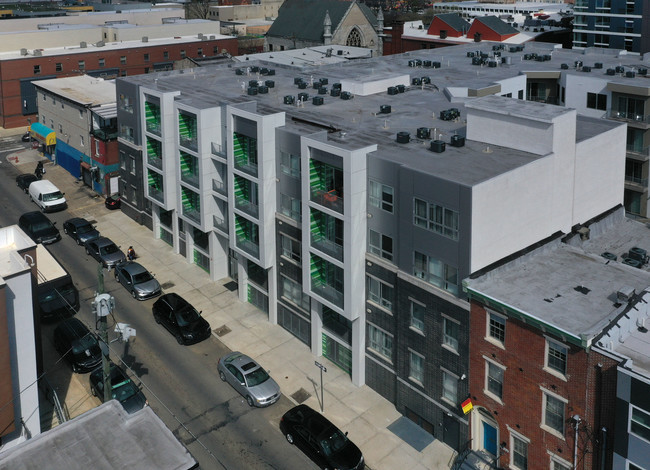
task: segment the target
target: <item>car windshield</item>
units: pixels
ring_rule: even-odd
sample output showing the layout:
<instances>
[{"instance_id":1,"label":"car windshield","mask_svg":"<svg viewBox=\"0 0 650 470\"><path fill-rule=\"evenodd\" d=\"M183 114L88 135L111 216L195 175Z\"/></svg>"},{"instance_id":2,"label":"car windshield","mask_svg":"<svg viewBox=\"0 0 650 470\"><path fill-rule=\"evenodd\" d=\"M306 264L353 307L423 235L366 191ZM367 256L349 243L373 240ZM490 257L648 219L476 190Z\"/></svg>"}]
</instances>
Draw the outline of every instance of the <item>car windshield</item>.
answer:
<instances>
[{"instance_id":1,"label":"car windshield","mask_svg":"<svg viewBox=\"0 0 650 470\"><path fill-rule=\"evenodd\" d=\"M113 385L111 394L112 398L122 402L134 395L138 392L137 388L130 379L127 378L121 382Z\"/></svg>"},{"instance_id":2,"label":"car windshield","mask_svg":"<svg viewBox=\"0 0 650 470\"><path fill-rule=\"evenodd\" d=\"M198 320L200 317L199 313L191 306L187 306L178 312L177 319L179 326L185 326Z\"/></svg>"},{"instance_id":3,"label":"car windshield","mask_svg":"<svg viewBox=\"0 0 650 470\"><path fill-rule=\"evenodd\" d=\"M83 337L79 339L72 342L72 351L74 355L79 354L87 350L92 350L97 344L97 340L90 334L88 334Z\"/></svg>"},{"instance_id":4,"label":"car windshield","mask_svg":"<svg viewBox=\"0 0 650 470\"><path fill-rule=\"evenodd\" d=\"M133 276L133 283L138 284L146 282L152 279L152 278L151 274L147 271L143 271L145 272L138 273Z\"/></svg>"},{"instance_id":5,"label":"car windshield","mask_svg":"<svg viewBox=\"0 0 650 470\"><path fill-rule=\"evenodd\" d=\"M50 229L53 225L48 221L43 221L39 222L33 223L31 227L33 232L38 232Z\"/></svg>"},{"instance_id":6,"label":"car windshield","mask_svg":"<svg viewBox=\"0 0 650 470\"><path fill-rule=\"evenodd\" d=\"M114 244L110 244L100 248L100 252L102 255L106 255L116 253L119 251L118 247Z\"/></svg>"},{"instance_id":7,"label":"car windshield","mask_svg":"<svg viewBox=\"0 0 650 470\"><path fill-rule=\"evenodd\" d=\"M265 382L269 379L269 374L262 368L260 367L245 376L246 382L249 387L257 386Z\"/></svg>"},{"instance_id":8,"label":"car windshield","mask_svg":"<svg viewBox=\"0 0 650 470\"><path fill-rule=\"evenodd\" d=\"M60 191L56 191L56 192L49 193L47 194L43 194L43 201L48 202L57 200L63 197L62 193Z\"/></svg>"},{"instance_id":9,"label":"car windshield","mask_svg":"<svg viewBox=\"0 0 650 470\"><path fill-rule=\"evenodd\" d=\"M347 437L337 429L335 429L329 433L327 438L321 440L321 445L325 454L330 455L339 451L344 447L347 441Z\"/></svg>"},{"instance_id":10,"label":"car windshield","mask_svg":"<svg viewBox=\"0 0 650 470\"><path fill-rule=\"evenodd\" d=\"M88 233L94 230L93 226L89 224L87 225L83 225L78 227L77 229L77 233L79 234L83 234Z\"/></svg>"}]
</instances>

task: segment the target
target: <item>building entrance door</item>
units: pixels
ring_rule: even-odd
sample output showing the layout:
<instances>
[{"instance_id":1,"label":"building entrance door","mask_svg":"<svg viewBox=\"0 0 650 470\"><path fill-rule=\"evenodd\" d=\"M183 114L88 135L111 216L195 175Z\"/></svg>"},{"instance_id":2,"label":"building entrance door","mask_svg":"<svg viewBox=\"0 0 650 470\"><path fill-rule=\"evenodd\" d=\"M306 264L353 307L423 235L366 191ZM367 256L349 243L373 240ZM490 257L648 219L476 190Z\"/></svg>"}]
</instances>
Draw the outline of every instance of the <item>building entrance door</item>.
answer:
<instances>
[{"instance_id":1,"label":"building entrance door","mask_svg":"<svg viewBox=\"0 0 650 470\"><path fill-rule=\"evenodd\" d=\"M488 452L495 456L497 455L497 432L496 427L486 421L482 421L483 440L482 441L483 449Z\"/></svg>"}]
</instances>

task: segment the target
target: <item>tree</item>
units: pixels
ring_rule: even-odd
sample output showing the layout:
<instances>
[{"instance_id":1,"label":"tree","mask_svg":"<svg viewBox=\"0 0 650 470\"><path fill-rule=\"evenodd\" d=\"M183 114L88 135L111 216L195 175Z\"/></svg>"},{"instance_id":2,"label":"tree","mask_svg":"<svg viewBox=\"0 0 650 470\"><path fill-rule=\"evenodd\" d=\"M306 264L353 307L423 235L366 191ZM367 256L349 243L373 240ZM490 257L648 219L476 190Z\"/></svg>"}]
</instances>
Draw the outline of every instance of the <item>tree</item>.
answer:
<instances>
[{"instance_id":1,"label":"tree","mask_svg":"<svg viewBox=\"0 0 650 470\"><path fill-rule=\"evenodd\" d=\"M189 19L208 19L210 6L210 0L191 0L185 4L186 18Z\"/></svg>"}]
</instances>

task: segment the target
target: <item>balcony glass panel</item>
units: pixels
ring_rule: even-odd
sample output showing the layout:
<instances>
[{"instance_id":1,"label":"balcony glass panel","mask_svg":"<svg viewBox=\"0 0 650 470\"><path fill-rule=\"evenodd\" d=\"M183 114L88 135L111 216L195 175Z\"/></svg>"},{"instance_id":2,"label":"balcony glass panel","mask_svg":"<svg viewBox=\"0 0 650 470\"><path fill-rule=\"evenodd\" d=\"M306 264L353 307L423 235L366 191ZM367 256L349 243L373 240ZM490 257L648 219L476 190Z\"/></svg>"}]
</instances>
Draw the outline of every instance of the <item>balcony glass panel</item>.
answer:
<instances>
[{"instance_id":1,"label":"balcony glass panel","mask_svg":"<svg viewBox=\"0 0 650 470\"><path fill-rule=\"evenodd\" d=\"M218 192L222 194L227 194L227 187L225 182L216 180L212 180L212 187L213 191Z\"/></svg>"},{"instance_id":2,"label":"balcony glass panel","mask_svg":"<svg viewBox=\"0 0 650 470\"><path fill-rule=\"evenodd\" d=\"M311 255L310 271L311 283L311 290L318 295L331 302L342 309L344 305L344 295L343 290L344 272L342 268L338 267L315 255Z\"/></svg>"},{"instance_id":3,"label":"balcony glass panel","mask_svg":"<svg viewBox=\"0 0 650 470\"><path fill-rule=\"evenodd\" d=\"M181 193L182 211L183 215L196 222L200 224L201 223L200 206L200 198L198 194L184 187L181 187Z\"/></svg>"},{"instance_id":4,"label":"balcony glass panel","mask_svg":"<svg viewBox=\"0 0 650 470\"><path fill-rule=\"evenodd\" d=\"M162 175L152 171L148 171L148 192L149 196L155 199L160 202L164 202L164 192L163 179Z\"/></svg>"},{"instance_id":5,"label":"balcony glass panel","mask_svg":"<svg viewBox=\"0 0 650 470\"><path fill-rule=\"evenodd\" d=\"M235 217L235 227L236 243L239 248L247 252L253 256L259 259L259 227L254 223L237 215Z\"/></svg>"},{"instance_id":6,"label":"balcony glass panel","mask_svg":"<svg viewBox=\"0 0 650 470\"><path fill-rule=\"evenodd\" d=\"M182 151L180 151L180 160L181 176L181 180L194 186L198 188L199 186L199 176L198 159L192 155Z\"/></svg>"},{"instance_id":7,"label":"balcony glass panel","mask_svg":"<svg viewBox=\"0 0 650 470\"><path fill-rule=\"evenodd\" d=\"M158 140L148 137L147 138L147 159L148 163L154 166L159 169L162 169L162 144Z\"/></svg>"},{"instance_id":8,"label":"balcony glass panel","mask_svg":"<svg viewBox=\"0 0 650 470\"><path fill-rule=\"evenodd\" d=\"M342 170L313 159L310 159L310 197L313 202L343 214L343 174Z\"/></svg>"},{"instance_id":9,"label":"balcony glass panel","mask_svg":"<svg viewBox=\"0 0 650 470\"><path fill-rule=\"evenodd\" d=\"M226 151L221 144L219 144L212 142L211 145L211 150L212 154L218 156L222 158L227 159L227 156Z\"/></svg>"},{"instance_id":10,"label":"balcony glass panel","mask_svg":"<svg viewBox=\"0 0 650 470\"><path fill-rule=\"evenodd\" d=\"M180 145L188 149L195 151L198 149L197 140L197 120L195 116L184 113L179 113L178 123L179 137L179 141Z\"/></svg>"},{"instance_id":11,"label":"balcony glass panel","mask_svg":"<svg viewBox=\"0 0 650 470\"><path fill-rule=\"evenodd\" d=\"M146 130L149 132L159 136L161 135L161 115L160 106L156 103L145 101L145 120Z\"/></svg>"},{"instance_id":12,"label":"balcony glass panel","mask_svg":"<svg viewBox=\"0 0 650 470\"><path fill-rule=\"evenodd\" d=\"M214 215L213 218L214 227L219 229L225 232L228 232L228 224L226 219L222 217Z\"/></svg>"},{"instance_id":13,"label":"balcony glass panel","mask_svg":"<svg viewBox=\"0 0 650 470\"><path fill-rule=\"evenodd\" d=\"M258 188L257 184L249 180L238 175L234 175L234 185L235 207L257 218L259 211L258 206Z\"/></svg>"},{"instance_id":14,"label":"balcony glass panel","mask_svg":"<svg viewBox=\"0 0 650 470\"><path fill-rule=\"evenodd\" d=\"M235 132L233 135L233 148L235 167L245 172L254 176L257 176L258 170L257 139L246 136Z\"/></svg>"},{"instance_id":15,"label":"balcony glass panel","mask_svg":"<svg viewBox=\"0 0 650 470\"><path fill-rule=\"evenodd\" d=\"M335 258L340 261L343 261L343 221L319 211L312 209L311 214L310 226L311 244L314 248Z\"/></svg>"}]
</instances>

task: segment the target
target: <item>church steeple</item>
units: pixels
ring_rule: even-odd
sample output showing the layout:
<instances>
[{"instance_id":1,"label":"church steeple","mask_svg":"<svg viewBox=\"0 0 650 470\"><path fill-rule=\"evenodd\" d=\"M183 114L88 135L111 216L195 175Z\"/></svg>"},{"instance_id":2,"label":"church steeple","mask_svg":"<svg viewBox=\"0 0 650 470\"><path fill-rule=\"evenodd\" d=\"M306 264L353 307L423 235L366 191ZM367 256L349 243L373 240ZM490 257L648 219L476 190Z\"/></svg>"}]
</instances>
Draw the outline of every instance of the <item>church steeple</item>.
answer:
<instances>
[{"instance_id":1,"label":"church steeple","mask_svg":"<svg viewBox=\"0 0 650 470\"><path fill-rule=\"evenodd\" d=\"M331 31L331 25L332 25L328 10L327 9L323 24L324 28L324 32L323 37L324 41L324 45L330 45L331 43L332 36Z\"/></svg>"}]
</instances>

